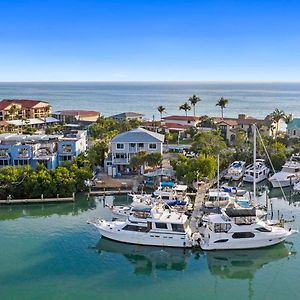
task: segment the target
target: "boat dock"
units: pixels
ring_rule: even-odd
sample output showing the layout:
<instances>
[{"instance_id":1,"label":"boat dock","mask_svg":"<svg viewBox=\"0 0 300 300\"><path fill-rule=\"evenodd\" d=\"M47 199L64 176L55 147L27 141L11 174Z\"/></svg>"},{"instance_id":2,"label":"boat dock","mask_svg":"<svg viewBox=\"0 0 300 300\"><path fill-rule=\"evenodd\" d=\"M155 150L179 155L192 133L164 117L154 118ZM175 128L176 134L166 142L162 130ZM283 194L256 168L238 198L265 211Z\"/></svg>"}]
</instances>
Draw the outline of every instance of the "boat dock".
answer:
<instances>
[{"instance_id":1,"label":"boat dock","mask_svg":"<svg viewBox=\"0 0 300 300\"><path fill-rule=\"evenodd\" d=\"M8 197L7 199L1 200L0 201L0 205L4 205L23 204L32 204L39 203L37 204L46 203L55 203L70 202L74 202L75 200L75 193L73 193L72 197L60 197L48 198L44 198L42 194L41 198L29 199L31 198L25 199L13 199Z\"/></svg>"},{"instance_id":2,"label":"boat dock","mask_svg":"<svg viewBox=\"0 0 300 300\"><path fill-rule=\"evenodd\" d=\"M116 190L107 190L103 189L105 190L98 190L90 191L89 194L91 196L102 196L117 195L128 194L132 193L132 190L124 190L120 189Z\"/></svg>"}]
</instances>

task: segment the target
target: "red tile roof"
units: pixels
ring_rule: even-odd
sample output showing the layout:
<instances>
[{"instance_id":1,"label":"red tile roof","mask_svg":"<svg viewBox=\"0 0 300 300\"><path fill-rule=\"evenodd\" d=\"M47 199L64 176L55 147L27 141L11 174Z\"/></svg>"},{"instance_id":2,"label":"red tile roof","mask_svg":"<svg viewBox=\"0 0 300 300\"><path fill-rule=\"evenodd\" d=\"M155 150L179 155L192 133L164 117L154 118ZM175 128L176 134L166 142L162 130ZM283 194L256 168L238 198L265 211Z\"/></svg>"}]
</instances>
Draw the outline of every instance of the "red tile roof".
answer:
<instances>
[{"instance_id":1,"label":"red tile roof","mask_svg":"<svg viewBox=\"0 0 300 300\"><path fill-rule=\"evenodd\" d=\"M160 127L167 129L182 130L184 130L190 127L193 127L190 125L185 125L173 123L168 123L163 125Z\"/></svg>"},{"instance_id":2,"label":"red tile roof","mask_svg":"<svg viewBox=\"0 0 300 300\"><path fill-rule=\"evenodd\" d=\"M42 103L46 105L49 105L49 103L44 101L39 100L35 100L19 99L2 99L4 100L0 101L0 110L2 110L9 106L9 105L14 104L18 104L25 108L31 108L40 103Z\"/></svg>"},{"instance_id":3,"label":"red tile roof","mask_svg":"<svg viewBox=\"0 0 300 300\"><path fill-rule=\"evenodd\" d=\"M199 119L199 117L189 116L184 116L173 115L165 117L164 116L163 120L172 120L187 121L198 121Z\"/></svg>"}]
</instances>

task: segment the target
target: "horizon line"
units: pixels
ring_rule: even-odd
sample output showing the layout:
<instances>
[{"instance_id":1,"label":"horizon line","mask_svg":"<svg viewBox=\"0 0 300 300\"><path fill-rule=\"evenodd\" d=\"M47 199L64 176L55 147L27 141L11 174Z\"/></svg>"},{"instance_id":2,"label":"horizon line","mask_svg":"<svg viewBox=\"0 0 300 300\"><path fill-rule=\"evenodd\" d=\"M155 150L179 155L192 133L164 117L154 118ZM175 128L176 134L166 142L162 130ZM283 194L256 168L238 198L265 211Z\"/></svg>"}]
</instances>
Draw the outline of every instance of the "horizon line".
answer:
<instances>
[{"instance_id":1,"label":"horizon line","mask_svg":"<svg viewBox=\"0 0 300 300\"><path fill-rule=\"evenodd\" d=\"M200 80L73 80L75 81L72 80L68 81L0 81L0 84L5 83L60 83L209 83L226 83L251 83L255 84L262 83L262 84L267 83L300 83L300 79L299 81L286 81L282 80L258 81L250 80L246 81L242 80L207 80L204 81Z\"/></svg>"}]
</instances>

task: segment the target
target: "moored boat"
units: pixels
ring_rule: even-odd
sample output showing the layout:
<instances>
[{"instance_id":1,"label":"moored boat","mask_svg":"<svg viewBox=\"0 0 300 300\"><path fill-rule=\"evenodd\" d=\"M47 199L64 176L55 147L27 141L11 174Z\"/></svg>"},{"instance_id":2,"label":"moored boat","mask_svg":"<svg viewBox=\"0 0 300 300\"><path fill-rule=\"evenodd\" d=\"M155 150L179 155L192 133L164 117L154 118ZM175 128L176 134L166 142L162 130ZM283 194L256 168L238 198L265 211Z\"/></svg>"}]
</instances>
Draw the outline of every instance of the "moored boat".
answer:
<instances>
[{"instance_id":1,"label":"moored boat","mask_svg":"<svg viewBox=\"0 0 300 300\"><path fill-rule=\"evenodd\" d=\"M90 223L97 227L101 234L103 236L109 239L121 242L133 244L159 246L189 248L193 246L192 233L188 223L188 219L186 215L173 211L170 209L161 209L154 207L148 210L144 209L141 211L136 211L128 217L126 221L107 221L98 219Z\"/></svg>"},{"instance_id":2,"label":"moored boat","mask_svg":"<svg viewBox=\"0 0 300 300\"><path fill-rule=\"evenodd\" d=\"M255 177L255 182L258 183L268 178L269 172L270 174L270 169L266 166L265 161L262 159L256 159L255 167L254 164L247 166L243 177L243 181L253 183Z\"/></svg>"},{"instance_id":3,"label":"moored boat","mask_svg":"<svg viewBox=\"0 0 300 300\"><path fill-rule=\"evenodd\" d=\"M201 226L200 231L201 236L200 247L204 250L220 250L243 249L261 248L277 244L283 242L288 237L297 231L277 226L270 226L265 222L258 218L256 212L255 208L250 209L240 208L228 208L223 210L221 214L211 214L206 217L206 222Z\"/></svg>"},{"instance_id":4,"label":"moored boat","mask_svg":"<svg viewBox=\"0 0 300 300\"><path fill-rule=\"evenodd\" d=\"M225 179L232 180L236 180L234 181L240 180L243 176L244 175L246 162L244 161L234 161L229 167L226 174L224 176Z\"/></svg>"},{"instance_id":5,"label":"moored boat","mask_svg":"<svg viewBox=\"0 0 300 300\"><path fill-rule=\"evenodd\" d=\"M283 166L281 170L269 178L269 180L274 188L285 187L291 186L298 181L299 181L300 177L300 156L292 156Z\"/></svg>"}]
</instances>

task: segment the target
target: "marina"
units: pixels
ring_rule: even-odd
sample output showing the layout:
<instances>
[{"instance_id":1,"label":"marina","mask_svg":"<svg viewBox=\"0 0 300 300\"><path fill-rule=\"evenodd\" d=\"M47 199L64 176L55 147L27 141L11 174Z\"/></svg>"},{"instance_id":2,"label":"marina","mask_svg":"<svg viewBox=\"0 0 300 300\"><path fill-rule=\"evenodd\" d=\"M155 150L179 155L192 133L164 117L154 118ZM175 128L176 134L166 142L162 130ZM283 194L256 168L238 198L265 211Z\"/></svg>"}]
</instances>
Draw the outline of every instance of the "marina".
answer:
<instances>
[{"instance_id":1,"label":"marina","mask_svg":"<svg viewBox=\"0 0 300 300\"><path fill-rule=\"evenodd\" d=\"M300 259L298 253L300 242L299 235L294 235L292 239L285 243L263 249L203 252L198 248L193 250L176 248L143 246L120 243L101 238L97 230L86 224L86 220L98 217L108 219L112 217L111 211L106 205L123 205L127 203L127 196L105 196L105 204L102 197L92 197L87 202L85 194L77 195L75 203L45 204L38 204L23 206L9 206L0 208L0 240L2 249L7 255L0 257L1 268L0 273L1 288L0 293L1 299L14 299L22 295L23 300L38 297L50 300L48 286L52 287L51 297L59 298L62 292L65 299L85 297L96 300L100 296L104 298L117 299L125 295L133 299L153 299L159 289L161 297L167 299L179 299L186 295L182 285L189 289L192 299L198 299L200 292L203 297L233 299L229 291L233 289L243 298L264 299L271 297L276 300L286 297L296 297L300 291L297 282L300 271ZM287 218L292 214L300 216L299 206L295 206L300 199L296 195L290 203L279 197L279 193L272 198L274 212L278 210ZM299 218L296 218L293 227L300 227ZM284 282L286 289L280 288ZM14 281L22 276L23 280ZM32 275L25 277L23 273ZM265 289L266 284L270 289ZM118 284L118 290L114 287Z\"/></svg>"}]
</instances>

